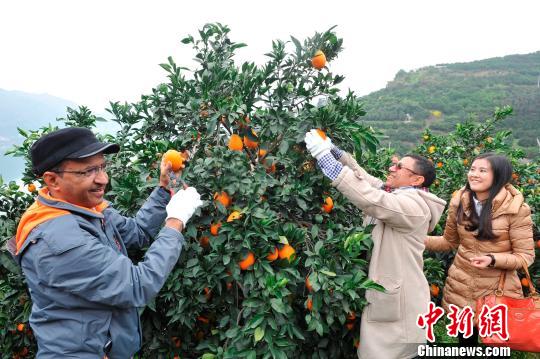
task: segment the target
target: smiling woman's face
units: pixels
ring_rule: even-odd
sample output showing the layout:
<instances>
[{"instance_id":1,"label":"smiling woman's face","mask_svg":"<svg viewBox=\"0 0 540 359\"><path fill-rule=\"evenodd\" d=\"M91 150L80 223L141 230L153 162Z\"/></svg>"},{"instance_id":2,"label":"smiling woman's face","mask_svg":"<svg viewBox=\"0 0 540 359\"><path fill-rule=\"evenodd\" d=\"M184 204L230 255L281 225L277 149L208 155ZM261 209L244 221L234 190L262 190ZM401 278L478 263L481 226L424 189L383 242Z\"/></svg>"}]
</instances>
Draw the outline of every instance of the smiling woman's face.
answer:
<instances>
[{"instance_id":1,"label":"smiling woman's face","mask_svg":"<svg viewBox=\"0 0 540 359\"><path fill-rule=\"evenodd\" d=\"M476 193L478 199L484 199L485 195L488 194L491 187L493 183L493 171L490 162L486 159L482 158L474 161L471 166L468 172L468 182L470 187L472 191Z\"/></svg>"}]
</instances>

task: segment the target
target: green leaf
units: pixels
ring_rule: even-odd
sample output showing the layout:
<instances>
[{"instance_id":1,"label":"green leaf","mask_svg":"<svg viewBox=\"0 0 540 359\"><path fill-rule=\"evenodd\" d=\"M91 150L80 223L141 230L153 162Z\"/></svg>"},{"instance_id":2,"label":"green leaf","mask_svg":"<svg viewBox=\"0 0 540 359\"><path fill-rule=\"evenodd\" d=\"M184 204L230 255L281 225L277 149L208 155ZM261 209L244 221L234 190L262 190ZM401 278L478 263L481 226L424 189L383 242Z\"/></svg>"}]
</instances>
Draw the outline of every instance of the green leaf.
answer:
<instances>
[{"instance_id":1,"label":"green leaf","mask_svg":"<svg viewBox=\"0 0 540 359\"><path fill-rule=\"evenodd\" d=\"M320 254L320 250L323 248L324 244L322 241L317 241L316 245L315 243L315 249L314 247L315 253ZM322 272L326 274L324 271L320 271ZM335 274L334 275L335 277Z\"/></svg>"},{"instance_id":2,"label":"green leaf","mask_svg":"<svg viewBox=\"0 0 540 359\"><path fill-rule=\"evenodd\" d=\"M330 277L336 277L336 273L330 271L324 270L320 270L320 272Z\"/></svg>"},{"instance_id":3,"label":"green leaf","mask_svg":"<svg viewBox=\"0 0 540 359\"><path fill-rule=\"evenodd\" d=\"M260 341L264 336L265 332L264 328L260 327L257 327L254 333L254 337L255 341L256 342Z\"/></svg>"},{"instance_id":4,"label":"green leaf","mask_svg":"<svg viewBox=\"0 0 540 359\"><path fill-rule=\"evenodd\" d=\"M285 305L281 299L273 298L270 301L272 308L277 312L283 314L287 314L287 309Z\"/></svg>"}]
</instances>

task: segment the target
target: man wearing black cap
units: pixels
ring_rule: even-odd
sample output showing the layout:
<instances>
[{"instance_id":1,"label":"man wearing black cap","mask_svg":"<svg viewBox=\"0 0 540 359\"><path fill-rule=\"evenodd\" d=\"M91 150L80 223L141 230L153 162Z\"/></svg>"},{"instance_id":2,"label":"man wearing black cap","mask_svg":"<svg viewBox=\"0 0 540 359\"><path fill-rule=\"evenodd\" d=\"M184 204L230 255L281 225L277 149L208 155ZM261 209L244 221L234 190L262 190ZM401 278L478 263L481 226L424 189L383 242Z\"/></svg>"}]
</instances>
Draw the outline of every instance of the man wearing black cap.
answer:
<instances>
[{"instance_id":1,"label":"man wearing black cap","mask_svg":"<svg viewBox=\"0 0 540 359\"><path fill-rule=\"evenodd\" d=\"M202 203L195 188L189 187L171 196L169 189L170 163L161 163L160 187L155 189L134 218L123 217L103 199L108 179L104 154L119 152L119 145L99 142L90 130L82 128L65 128L43 136L30 148L34 174L43 177L46 186L40 190L36 201L21 218L15 239L15 256L24 272L33 302L30 324L38 341L38 358L130 358L141 346L141 330L137 308L145 306L159 291L177 261L185 241L181 233L185 224ZM128 257L126 248L140 248L148 244L150 239L156 237L147 251L144 260L135 266ZM165 226L159 230L165 220Z\"/></svg>"}]
</instances>

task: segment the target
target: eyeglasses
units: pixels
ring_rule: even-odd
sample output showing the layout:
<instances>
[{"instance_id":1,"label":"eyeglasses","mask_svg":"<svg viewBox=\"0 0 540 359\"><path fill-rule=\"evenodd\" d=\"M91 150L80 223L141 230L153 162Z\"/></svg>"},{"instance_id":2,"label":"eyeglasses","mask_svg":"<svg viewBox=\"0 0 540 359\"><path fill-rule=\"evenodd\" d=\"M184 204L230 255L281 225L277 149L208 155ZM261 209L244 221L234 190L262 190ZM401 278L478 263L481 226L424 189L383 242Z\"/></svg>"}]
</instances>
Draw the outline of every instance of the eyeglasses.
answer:
<instances>
[{"instance_id":1,"label":"eyeglasses","mask_svg":"<svg viewBox=\"0 0 540 359\"><path fill-rule=\"evenodd\" d=\"M403 169L405 169L416 175L421 176L421 175L412 170L408 168L403 166L401 162L397 162L395 165L396 168L400 170Z\"/></svg>"},{"instance_id":2,"label":"eyeglasses","mask_svg":"<svg viewBox=\"0 0 540 359\"><path fill-rule=\"evenodd\" d=\"M84 177L88 178L97 176L100 172L105 171L108 164L109 163L105 162L103 164L96 166L91 167L83 171L58 170L52 172L59 173L71 173L76 175L80 177Z\"/></svg>"}]
</instances>

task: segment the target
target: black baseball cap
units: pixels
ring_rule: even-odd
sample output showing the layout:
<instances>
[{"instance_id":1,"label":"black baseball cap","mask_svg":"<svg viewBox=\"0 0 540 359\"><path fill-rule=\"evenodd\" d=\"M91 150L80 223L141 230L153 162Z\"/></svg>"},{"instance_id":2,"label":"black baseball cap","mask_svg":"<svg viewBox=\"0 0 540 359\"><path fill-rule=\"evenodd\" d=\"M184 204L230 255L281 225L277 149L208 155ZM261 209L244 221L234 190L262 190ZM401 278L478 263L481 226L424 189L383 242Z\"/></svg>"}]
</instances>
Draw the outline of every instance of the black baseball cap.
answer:
<instances>
[{"instance_id":1,"label":"black baseball cap","mask_svg":"<svg viewBox=\"0 0 540 359\"><path fill-rule=\"evenodd\" d=\"M92 156L99 153L109 154L118 152L120 148L118 144L104 143L99 141L90 129L85 128L67 127L44 135L33 144L30 150L33 171L37 176L41 176L45 172L53 168L65 159L80 159Z\"/></svg>"}]
</instances>

